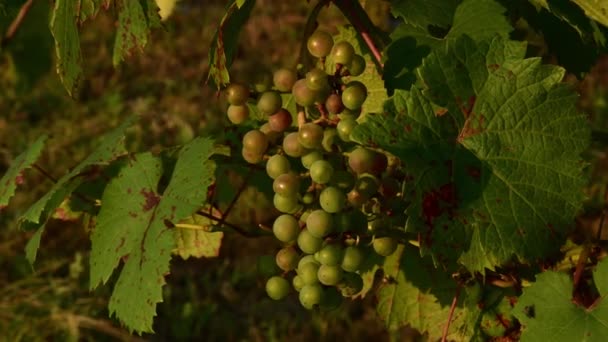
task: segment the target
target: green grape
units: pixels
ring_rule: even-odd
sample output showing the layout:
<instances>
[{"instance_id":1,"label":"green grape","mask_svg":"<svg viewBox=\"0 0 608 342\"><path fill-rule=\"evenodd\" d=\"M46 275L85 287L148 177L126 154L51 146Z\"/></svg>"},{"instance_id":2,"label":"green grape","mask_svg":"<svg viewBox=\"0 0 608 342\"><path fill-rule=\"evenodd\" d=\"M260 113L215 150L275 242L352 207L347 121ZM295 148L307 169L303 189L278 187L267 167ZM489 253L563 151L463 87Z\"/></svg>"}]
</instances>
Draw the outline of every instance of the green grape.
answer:
<instances>
[{"instance_id":1,"label":"green grape","mask_svg":"<svg viewBox=\"0 0 608 342\"><path fill-rule=\"evenodd\" d=\"M318 58L322 58L328 56L332 49L334 43L332 36L328 33L324 31L320 30L316 30L309 38L307 42L307 48L311 55Z\"/></svg>"},{"instance_id":2,"label":"green grape","mask_svg":"<svg viewBox=\"0 0 608 342\"><path fill-rule=\"evenodd\" d=\"M347 84L345 89L342 94L342 101L346 109L357 110L361 108L367 97L367 89L363 83L356 81L352 81Z\"/></svg>"},{"instance_id":3,"label":"green grape","mask_svg":"<svg viewBox=\"0 0 608 342\"><path fill-rule=\"evenodd\" d=\"M258 130L251 130L244 135L242 140L243 148L252 153L259 154L263 154L267 149L269 144L268 137L262 132Z\"/></svg>"},{"instance_id":4,"label":"green grape","mask_svg":"<svg viewBox=\"0 0 608 342\"><path fill-rule=\"evenodd\" d=\"M378 192L379 188L379 180L374 176L370 174L362 174L357 180L354 187L366 200L370 198Z\"/></svg>"},{"instance_id":5,"label":"green grape","mask_svg":"<svg viewBox=\"0 0 608 342\"><path fill-rule=\"evenodd\" d=\"M315 197L313 193L309 192L306 192L302 198L302 202L307 205L310 205L314 203L315 201Z\"/></svg>"},{"instance_id":6,"label":"green grape","mask_svg":"<svg viewBox=\"0 0 608 342\"><path fill-rule=\"evenodd\" d=\"M301 161L303 166L307 169L310 169L311 165L317 161L318 161L323 159L323 155L320 151L314 150L310 152L301 157Z\"/></svg>"},{"instance_id":7,"label":"green grape","mask_svg":"<svg viewBox=\"0 0 608 342\"><path fill-rule=\"evenodd\" d=\"M298 266L299 257L298 253L295 248L291 247L285 247L278 251L276 255L276 265L284 271L289 271L294 269Z\"/></svg>"},{"instance_id":8,"label":"green grape","mask_svg":"<svg viewBox=\"0 0 608 342\"><path fill-rule=\"evenodd\" d=\"M320 194L319 201L321 208L329 213L336 213L341 211L345 207L346 201L346 197L342 191L335 187L331 186L324 189Z\"/></svg>"},{"instance_id":9,"label":"green grape","mask_svg":"<svg viewBox=\"0 0 608 342\"><path fill-rule=\"evenodd\" d=\"M325 265L321 264L318 271L317 275L320 283L324 285L331 286L337 285L342 279L343 275L343 271L340 266L335 265L333 266Z\"/></svg>"},{"instance_id":10,"label":"green grape","mask_svg":"<svg viewBox=\"0 0 608 342\"><path fill-rule=\"evenodd\" d=\"M275 91L267 91L262 93L259 99L257 104L258 108L262 113L266 115L270 115L275 113L281 108L282 104L282 99L279 93Z\"/></svg>"},{"instance_id":11,"label":"green grape","mask_svg":"<svg viewBox=\"0 0 608 342\"><path fill-rule=\"evenodd\" d=\"M329 87L329 83L328 76L325 71L318 68L312 68L306 75L306 85L309 89L317 91L325 89Z\"/></svg>"},{"instance_id":12,"label":"green grape","mask_svg":"<svg viewBox=\"0 0 608 342\"><path fill-rule=\"evenodd\" d=\"M354 48L349 42L345 41L340 41L333 46L332 55L333 60L336 64L349 65L353 59L355 52Z\"/></svg>"},{"instance_id":13,"label":"green grape","mask_svg":"<svg viewBox=\"0 0 608 342\"><path fill-rule=\"evenodd\" d=\"M247 105L230 105L227 110L227 116L230 122L237 125L242 123L246 121L249 117L249 109Z\"/></svg>"},{"instance_id":14,"label":"green grape","mask_svg":"<svg viewBox=\"0 0 608 342\"><path fill-rule=\"evenodd\" d=\"M302 156L308 152L306 148L300 144L298 137L298 132L294 132L286 135L283 140L283 149L286 154L291 157L297 158Z\"/></svg>"},{"instance_id":15,"label":"green grape","mask_svg":"<svg viewBox=\"0 0 608 342\"><path fill-rule=\"evenodd\" d=\"M364 71L366 67L366 62L364 58L361 55L355 54L351 62L348 67L348 69L350 76L357 76L361 75Z\"/></svg>"},{"instance_id":16,"label":"green grape","mask_svg":"<svg viewBox=\"0 0 608 342\"><path fill-rule=\"evenodd\" d=\"M269 123L267 122L260 126L259 130L267 136L269 143L275 145L279 140L283 138L283 136L282 132L278 132L271 129Z\"/></svg>"},{"instance_id":17,"label":"green grape","mask_svg":"<svg viewBox=\"0 0 608 342\"><path fill-rule=\"evenodd\" d=\"M327 111L331 114L337 114L341 113L344 109L344 106L340 95L333 93L335 94L330 94L327 98L325 102L325 104Z\"/></svg>"},{"instance_id":18,"label":"green grape","mask_svg":"<svg viewBox=\"0 0 608 342\"><path fill-rule=\"evenodd\" d=\"M245 86L241 84L235 83L231 83L226 89L226 96L227 100L230 105L244 105L248 99L250 94L249 89Z\"/></svg>"},{"instance_id":19,"label":"green grape","mask_svg":"<svg viewBox=\"0 0 608 342\"><path fill-rule=\"evenodd\" d=\"M289 173L291 168L289 160L285 156L276 154L269 158L266 164L266 172L270 178L275 179L280 176Z\"/></svg>"},{"instance_id":20,"label":"green grape","mask_svg":"<svg viewBox=\"0 0 608 342\"><path fill-rule=\"evenodd\" d=\"M301 279L304 285L310 285L315 284L319 282L318 277L318 271L321 264L314 262L307 262L298 267L297 272Z\"/></svg>"},{"instance_id":21,"label":"green grape","mask_svg":"<svg viewBox=\"0 0 608 342\"><path fill-rule=\"evenodd\" d=\"M322 248L323 239L316 237L309 232L308 229L303 229L298 236L297 241L298 246L304 253L309 254L313 254Z\"/></svg>"},{"instance_id":22,"label":"green grape","mask_svg":"<svg viewBox=\"0 0 608 342\"><path fill-rule=\"evenodd\" d=\"M295 275L292 280L292 284L295 290L298 292L302 289L303 285L304 287L305 285L302 279L299 275Z\"/></svg>"},{"instance_id":23,"label":"green grape","mask_svg":"<svg viewBox=\"0 0 608 342\"><path fill-rule=\"evenodd\" d=\"M312 149L320 147L322 142L323 136L323 128L317 124L311 123L306 123L299 128L298 135L298 140L303 147L310 149Z\"/></svg>"},{"instance_id":24,"label":"green grape","mask_svg":"<svg viewBox=\"0 0 608 342\"><path fill-rule=\"evenodd\" d=\"M310 213L306 219L306 226L309 233L313 236L319 238L323 238L333 231L333 218L330 214L323 210L315 210Z\"/></svg>"},{"instance_id":25,"label":"green grape","mask_svg":"<svg viewBox=\"0 0 608 342\"><path fill-rule=\"evenodd\" d=\"M292 116L290 112L284 108L280 108L277 112L269 116L268 121L270 128L274 131L279 132L283 132L290 128L292 124Z\"/></svg>"},{"instance_id":26,"label":"green grape","mask_svg":"<svg viewBox=\"0 0 608 342\"><path fill-rule=\"evenodd\" d=\"M340 189L345 190L351 189L355 183L355 179L353 175L349 172L344 170L335 171L329 184L334 186Z\"/></svg>"},{"instance_id":27,"label":"green grape","mask_svg":"<svg viewBox=\"0 0 608 342\"><path fill-rule=\"evenodd\" d=\"M318 266L320 265L313 255L305 255L299 260L298 267L298 273L301 268L302 268L304 264L309 263L313 263L317 265ZM315 269L314 273L314 277L316 280L316 273L317 271Z\"/></svg>"},{"instance_id":28,"label":"green grape","mask_svg":"<svg viewBox=\"0 0 608 342\"><path fill-rule=\"evenodd\" d=\"M306 285L300 290L299 295L299 300L303 307L307 309L311 310L320 303L323 291L322 287L318 284L311 285Z\"/></svg>"},{"instance_id":29,"label":"green grape","mask_svg":"<svg viewBox=\"0 0 608 342\"><path fill-rule=\"evenodd\" d=\"M267 280L266 287L266 291L269 297L275 300L279 300L285 298L289 293L290 286L287 280L279 276L274 276Z\"/></svg>"},{"instance_id":30,"label":"green grape","mask_svg":"<svg viewBox=\"0 0 608 342\"><path fill-rule=\"evenodd\" d=\"M328 244L321 249L321 250L317 252L315 258L323 265L332 266L336 266L340 264L342 260L343 255L343 251L342 247L337 244Z\"/></svg>"},{"instance_id":31,"label":"green grape","mask_svg":"<svg viewBox=\"0 0 608 342\"><path fill-rule=\"evenodd\" d=\"M333 287L324 288L320 303L319 304L320 309L328 311L329 310L334 310L340 307L343 302L343 297L337 288Z\"/></svg>"},{"instance_id":32,"label":"green grape","mask_svg":"<svg viewBox=\"0 0 608 342\"><path fill-rule=\"evenodd\" d=\"M300 187L300 179L298 175L294 173L290 172L279 175L274 181L273 184L273 189L275 193L284 196L290 196L295 197L299 193Z\"/></svg>"},{"instance_id":33,"label":"green grape","mask_svg":"<svg viewBox=\"0 0 608 342\"><path fill-rule=\"evenodd\" d=\"M320 184L325 184L329 182L334 172L332 165L328 161L324 160L316 160L310 167L310 176L313 182Z\"/></svg>"},{"instance_id":34,"label":"green grape","mask_svg":"<svg viewBox=\"0 0 608 342\"><path fill-rule=\"evenodd\" d=\"M340 283L336 285L337 289L341 292L344 297L351 297L359 293L363 288L363 279L359 274L350 272L344 272L342 279Z\"/></svg>"},{"instance_id":35,"label":"green grape","mask_svg":"<svg viewBox=\"0 0 608 342\"><path fill-rule=\"evenodd\" d=\"M290 92L294 84L297 80L297 76L295 71L286 68L282 68L274 72L273 77L273 82L276 89L281 92Z\"/></svg>"},{"instance_id":36,"label":"green grape","mask_svg":"<svg viewBox=\"0 0 608 342\"><path fill-rule=\"evenodd\" d=\"M289 243L296 241L300 231L300 227L298 222L294 216L287 214L283 214L276 218L273 224L273 232L275 236L278 240L282 242Z\"/></svg>"},{"instance_id":37,"label":"green grape","mask_svg":"<svg viewBox=\"0 0 608 342\"><path fill-rule=\"evenodd\" d=\"M381 237L379 238L374 238L372 243L374 251L381 256L389 256L394 253L398 246L398 243L396 239L392 237Z\"/></svg>"},{"instance_id":38,"label":"green grape","mask_svg":"<svg viewBox=\"0 0 608 342\"><path fill-rule=\"evenodd\" d=\"M273 198L273 204L276 209L280 212L284 213L293 214L300 210L301 206L298 202L297 196L284 196L279 194L275 194Z\"/></svg>"},{"instance_id":39,"label":"green grape","mask_svg":"<svg viewBox=\"0 0 608 342\"><path fill-rule=\"evenodd\" d=\"M325 128L322 142L322 146L325 151L330 152L335 152L336 148L336 144L335 143L336 137L338 134L336 129L334 128Z\"/></svg>"},{"instance_id":40,"label":"green grape","mask_svg":"<svg viewBox=\"0 0 608 342\"><path fill-rule=\"evenodd\" d=\"M373 234L384 231L390 227L390 223L386 217L384 216L380 216L375 219L368 222L367 229L369 233L373 233Z\"/></svg>"},{"instance_id":41,"label":"green grape","mask_svg":"<svg viewBox=\"0 0 608 342\"><path fill-rule=\"evenodd\" d=\"M249 163L253 164L257 164L263 161L263 157L264 157L263 153L258 153L250 151L244 148L242 150L242 155L245 160Z\"/></svg>"},{"instance_id":42,"label":"green grape","mask_svg":"<svg viewBox=\"0 0 608 342\"><path fill-rule=\"evenodd\" d=\"M343 257L342 261L341 266L343 270L349 272L353 272L357 271L363 262L365 256L362 250L355 246L348 246L344 251Z\"/></svg>"},{"instance_id":43,"label":"green grape","mask_svg":"<svg viewBox=\"0 0 608 342\"><path fill-rule=\"evenodd\" d=\"M358 122L353 118L352 117L348 118L340 119L336 127L338 134L338 135L342 140L346 142L350 142L351 141L350 136L353 131L358 124Z\"/></svg>"},{"instance_id":44,"label":"green grape","mask_svg":"<svg viewBox=\"0 0 608 342\"><path fill-rule=\"evenodd\" d=\"M366 233L367 228L368 224L367 217L364 213L359 210L352 210L339 213L334 216L334 223L335 229L339 232Z\"/></svg>"},{"instance_id":45,"label":"green grape","mask_svg":"<svg viewBox=\"0 0 608 342\"><path fill-rule=\"evenodd\" d=\"M362 147L358 147L349 154L348 163L350 167L355 173L359 174L368 173L372 171L375 158L375 152L366 148Z\"/></svg>"},{"instance_id":46,"label":"green grape","mask_svg":"<svg viewBox=\"0 0 608 342\"><path fill-rule=\"evenodd\" d=\"M347 193L347 200L350 205L357 208L361 207L364 204L370 199L365 197L356 189L352 189L351 191Z\"/></svg>"},{"instance_id":47,"label":"green grape","mask_svg":"<svg viewBox=\"0 0 608 342\"><path fill-rule=\"evenodd\" d=\"M275 256L269 255L264 255L257 258L257 270L260 275L264 277L270 277L277 274L282 270L278 267L276 263Z\"/></svg>"},{"instance_id":48,"label":"green grape","mask_svg":"<svg viewBox=\"0 0 608 342\"><path fill-rule=\"evenodd\" d=\"M306 79L301 79L296 81L292 89L292 93L294 97L295 102L299 105L306 107L313 105L318 95L317 92L309 88L306 83Z\"/></svg>"}]
</instances>

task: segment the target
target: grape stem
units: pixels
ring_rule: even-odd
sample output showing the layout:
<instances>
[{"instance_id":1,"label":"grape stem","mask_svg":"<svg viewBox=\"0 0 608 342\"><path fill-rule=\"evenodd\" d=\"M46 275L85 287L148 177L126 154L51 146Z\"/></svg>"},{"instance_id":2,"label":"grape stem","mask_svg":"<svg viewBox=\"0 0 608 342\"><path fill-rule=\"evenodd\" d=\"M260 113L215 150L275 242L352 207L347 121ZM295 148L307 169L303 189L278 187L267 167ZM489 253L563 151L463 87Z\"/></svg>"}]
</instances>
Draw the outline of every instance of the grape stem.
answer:
<instances>
[{"instance_id":1,"label":"grape stem","mask_svg":"<svg viewBox=\"0 0 608 342\"><path fill-rule=\"evenodd\" d=\"M238 226L231 223L225 221L223 218L215 216L214 215L209 213L202 210L200 210L195 213L197 214L204 217L222 224L223 225L232 229L239 234L244 236L250 238L265 236L265 234L259 234L254 232L250 232Z\"/></svg>"},{"instance_id":2,"label":"grape stem","mask_svg":"<svg viewBox=\"0 0 608 342\"><path fill-rule=\"evenodd\" d=\"M5 47L9 42L15 35L22 23L30 9L33 3L33 0L27 0L21 7L17 15L11 23L6 32L0 43L0 47Z\"/></svg>"},{"instance_id":3,"label":"grape stem","mask_svg":"<svg viewBox=\"0 0 608 342\"><path fill-rule=\"evenodd\" d=\"M38 164L35 163L31 166L52 182L57 184L58 180L58 179L53 176ZM96 201L90 198L89 198L82 194L75 191L72 193L81 200L91 205L95 206L97 203Z\"/></svg>"},{"instance_id":4,"label":"grape stem","mask_svg":"<svg viewBox=\"0 0 608 342\"><path fill-rule=\"evenodd\" d=\"M441 342L446 342L449 330L449 327L451 323L455 310L462 287L462 284L458 284L458 286L451 305L448 317L448 319L445 326L444 327Z\"/></svg>"}]
</instances>

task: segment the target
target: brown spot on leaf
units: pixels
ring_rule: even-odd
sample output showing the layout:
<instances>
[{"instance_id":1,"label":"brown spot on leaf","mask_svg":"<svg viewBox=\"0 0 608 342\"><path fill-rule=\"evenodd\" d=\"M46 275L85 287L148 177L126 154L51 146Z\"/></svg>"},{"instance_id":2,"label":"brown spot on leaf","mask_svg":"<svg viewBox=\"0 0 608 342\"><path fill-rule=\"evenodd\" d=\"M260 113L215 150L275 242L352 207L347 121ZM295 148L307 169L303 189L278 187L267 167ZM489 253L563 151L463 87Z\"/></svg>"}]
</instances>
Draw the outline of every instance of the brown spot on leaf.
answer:
<instances>
[{"instance_id":1,"label":"brown spot on leaf","mask_svg":"<svg viewBox=\"0 0 608 342\"><path fill-rule=\"evenodd\" d=\"M491 71L495 71L499 69L501 65L493 63L495 64L491 64L487 65L487 68Z\"/></svg>"},{"instance_id":2,"label":"brown spot on leaf","mask_svg":"<svg viewBox=\"0 0 608 342\"><path fill-rule=\"evenodd\" d=\"M160 198L154 191L150 190L143 189L139 192L145 197L145 202L143 206L143 211L148 211L154 208L160 202Z\"/></svg>"},{"instance_id":3,"label":"brown spot on leaf","mask_svg":"<svg viewBox=\"0 0 608 342\"><path fill-rule=\"evenodd\" d=\"M409 124L408 124L404 126L405 131L408 133L410 133L412 130L412 126Z\"/></svg>"}]
</instances>

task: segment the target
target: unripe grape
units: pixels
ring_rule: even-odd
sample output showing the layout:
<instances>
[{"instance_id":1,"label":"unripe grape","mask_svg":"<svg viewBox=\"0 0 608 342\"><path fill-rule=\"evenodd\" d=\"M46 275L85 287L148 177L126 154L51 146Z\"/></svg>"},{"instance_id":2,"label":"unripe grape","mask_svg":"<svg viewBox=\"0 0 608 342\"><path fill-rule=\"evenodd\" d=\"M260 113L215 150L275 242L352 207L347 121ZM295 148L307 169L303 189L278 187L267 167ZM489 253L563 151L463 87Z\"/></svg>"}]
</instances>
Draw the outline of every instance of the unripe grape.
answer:
<instances>
[{"instance_id":1,"label":"unripe grape","mask_svg":"<svg viewBox=\"0 0 608 342\"><path fill-rule=\"evenodd\" d=\"M316 30L309 38L307 42L307 46L308 50L312 56L319 58L326 57L331 51L334 43L332 36L328 33L324 31L320 30Z\"/></svg>"},{"instance_id":2,"label":"unripe grape","mask_svg":"<svg viewBox=\"0 0 608 342\"><path fill-rule=\"evenodd\" d=\"M276 262L278 267L285 271L289 271L295 269L297 265L299 260L299 256L297 251L292 247L285 247L278 251L276 255Z\"/></svg>"},{"instance_id":3,"label":"unripe grape","mask_svg":"<svg viewBox=\"0 0 608 342\"><path fill-rule=\"evenodd\" d=\"M269 124L267 122L260 126L259 130L267 136L270 145L271 144L277 144L278 141L283 138L283 134L281 132L277 132L271 129Z\"/></svg>"},{"instance_id":4,"label":"unripe grape","mask_svg":"<svg viewBox=\"0 0 608 342\"><path fill-rule=\"evenodd\" d=\"M323 291L322 287L318 283L313 285L306 285L300 290L299 295L299 300L303 307L307 309L311 310L320 303Z\"/></svg>"},{"instance_id":5,"label":"unripe grape","mask_svg":"<svg viewBox=\"0 0 608 342\"><path fill-rule=\"evenodd\" d=\"M348 69L350 76L357 76L361 75L364 71L366 67L366 62L364 58L361 55L355 54L351 62L348 67Z\"/></svg>"},{"instance_id":6,"label":"unripe grape","mask_svg":"<svg viewBox=\"0 0 608 342\"><path fill-rule=\"evenodd\" d=\"M320 264L315 258L313 255L306 255L302 257L298 263L298 271L299 273L301 268L302 269L304 264L309 263L313 263L319 266ZM315 276L316 279L316 269L314 274Z\"/></svg>"},{"instance_id":7,"label":"unripe grape","mask_svg":"<svg viewBox=\"0 0 608 342\"><path fill-rule=\"evenodd\" d=\"M325 71L318 68L312 68L306 75L306 85L309 89L317 91L325 89L329 86L328 76Z\"/></svg>"},{"instance_id":8,"label":"unripe grape","mask_svg":"<svg viewBox=\"0 0 608 342\"><path fill-rule=\"evenodd\" d=\"M362 174L356 181L354 189L360 193L366 200L370 198L378 192L379 186L379 180L371 174Z\"/></svg>"},{"instance_id":9,"label":"unripe grape","mask_svg":"<svg viewBox=\"0 0 608 342\"><path fill-rule=\"evenodd\" d=\"M270 115L277 112L281 108L282 104L282 99L279 93L275 91L267 91L262 93L259 99L257 104L258 108L262 113L266 115Z\"/></svg>"},{"instance_id":10,"label":"unripe grape","mask_svg":"<svg viewBox=\"0 0 608 342\"><path fill-rule=\"evenodd\" d=\"M333 167L328 161L324 160L316 160L310 167L310 176L313 182L320 184L324 184L328 183L333 175L334 171Z\"/></svg>"},{"instance_id":11,"label":"unripe grape","mask_svg":"<svg viewBox=\"0 0 608 342\"><path fill-rule=\"evenodd\" d=\"M318 94L313 90L309 88L306 84L306 79L301 79L296 81L292 89L292 93L294 97L295 102L300 105L304 107L310 106L314 104Z\"/></svg>"},{"instance_id":12,"label":"unripe grape","mask_svg":"<svg viewBox=\"0 0 608 342\"><path fill-rule=\"evenodd\" d=\"M267 280L266 286L266 291L269 297L275 300L279 300L285 298L289 293L289 282L285 279L279 276L275 276Z\"/></svg>"},{"instance_id":13,"label":"unripe grape","mask_svg":"<svg viewBox=\"0 0 608 342\"><path fill-rule=\"evenodd\" d=\"M323 128L315 123L306 123L299 128L298 135L298 140L303 147L307 148L312 149L320 147L323 139Z\"/></svg>"},{"instance_id":14,"label":"unripe grape","mask_svg":"<svg viewBox=\"0 0 608 342\"><path fill-rule=\"evenodd\" d=\"M266 172L270 178L275 179L281 175L285 174L289 172L291 168L290 163L287 157L282 155L276 154L269 158L266 164Z\"/></svg>"},{"instance_id":15,"label":"unripe grape","mask_svg":"<svg viewBox=\"0 0 608 342\"><path fill-rule=\"evenodd\" d=\"M318 271L317 275L321 284L329 286L333 286L338 284L342 279L343 275L343 271L340 267L336 265L332 266L321 264Z\"/></svg>"},{"instance_id":16,"label":"unripe grape","mask_svg":"<svg viewBox=\"0 0 608 342\"><path fill-rule=\"evenodd\" d=\"M341 292L344 297L350 297L355 295L360 292L363 288L363 280L359 274L349 272L345 272L343 275L342 281L336 286Z\"/></svg>"},{"instance_id":17,"label":"unripe grape","mask_svg":"<svg viewBox=\"0 0 608 342\"><path fill-rule=\"evenodd\" d=\"M332 52L332 56L333 60L336 64L349 65L353 59L355 52L354 48L349 42L345 41L340 41L334 45Z\"/></svg>"},{"instance_id":18,"label":"unripe grape","mask_svg":"<svg viewBox=\"0 0 608 342\"><path fill-rule=\"evenodd\" d=\"M351 152L348 159L348 163L350 167L354 172L358 174L367 173L371 172L376 157L375 152L366 148L362 147L358 147Z\"/></svg>"},{"instance_id":19,"label":"unripe grape","mask_svg":"<svg viewBox=\"0 0 608 342\"><path fill-rule=\"evenodd\" d=\"M316 262L309 262L298 266L297 272L300 277L305 285L310 285L318 283L318 271L320 264Z\"/></svg>"},{"instance_id":20,"label":"unripe grape","mask_svg":"<svg viewBox=\"0 0 608 342\"><path fill-rule=\"evenodd\" d=\"M321 208L329 213L336 213L341 211L345 207L346 201L346 197L342 191L335 187L331 186L324 189L320 194L319 201Z\"/></svg>"},{"instance_id":21,"label":"unripe grape","mask_svg":"<svg viewBox=\"0 0 608 342\"><path fill-rule=\"evenodd\" d=\"M263 154L267 150L269 143L268 138L265 134L258 130L252 130L248 132L243 136L243 148L250 152L258 154Z\"/></svg>"},{"instance_id":22,"label":"unripe grape","mask_svg":"<svg viewBox=\"0 0 608 342\"><path fill-rule=\"evenodd\" d=\"M333 231L333 219L331 215L325 211L319 209L311 212L308 216L306 220L306 224L308 232L313 236L319 238L323 238Z\"/></svg>"},{"instance_id":23,"label":"unripe grape","mask_svg":"<svg viewBox=\"0 0 608 342\"><path fill-rule=\"evenodd\" d=\"M301 206L298 202L297 196L283 196L279 194L275 194L273 198L273 204L276 209L280 212L289 214L293 214L300 210Z\"/></svg>"},{"instance_id":24,"label":"unripe grape","mask_svg":"<svg viewBox=\"0 0 608 342\"><path fill-rule=\"evenodd\" d=\"M342 261L343 254L343 250L340 245L334 244L329 244L325 246L320 250L316 254L316 259L323 265L334 266L339 265Z\"/></svg>"},{"instance_id":25,"label":"unripe grape","mask_svg":"<svg viewBox=\"0 0 608 342\"><path fill-rule=\"evenodd\" d=\"M322 142L322 146L325 151L330 152L334 152L335 148L335 143L336 137L338 134L336 129L334 128L325 128Z\"/></svg>"},{"instance_id":26,"label":"unripe grape","mask_svg":"<svg viewBox=\"0 0 608 342\"><path fill-rule=\"evenodd\" d=\"M326 100L325 104L327 111L331 114L337 114L341 113L344 109L344 106L340 95L334 93L334 94L329 95Z\"/></svg>"},{"instance_id":27,"label":"unripe grape","mask_svg":"<svg viewBox=\"0 0 608 342\"><path fill-rule=\"evenodd\" d=\"M305 253L309 254L313 254L322 248L323 239L313 236L307 229L303 229L300 233L297 240L298 247Z\"/></svg>"},{"instance_id":28,"label":"unripe grape","mask_svg":"<svg viewBox=\"0 0 608 342\"><path fill-rule=\"evenodd\" d=\"M242 84L236 83L231 83L226 89L226 96L227 100L230 105L244 105L248 98L250 93L248 88Z\"/></svg>"},{"instance_id":29,"label":"unripe grape","mask_svg":"<svg viewBox=\"0 0 608 342\"><path fill-rule=\"evenodd\" d=\"M292 280L292 284L295 290L298 292L302 289L303 285L304 287L305 285L302 279L299 275L296 275Z\"/></svg>"},{"instance_id":30,"label":"unripe grape","mask_svg":"<svg viewBox=\"0 0 608 342\"><path fill-rule=\"evenodd\" d=\"M242 156L246 162L250 163L251 164L257 164L263 161L263 153L259 153L242 148Z\"/></svg>"},{"instance_id":31,"label":"unripe grape","mask_svg":"<svg viewBox=\"0 0 608 342\"><path fill-rule=\"evenodd\" d=\"M358 124L356 120L353 118L344 118L339 121L336 127L337 129L338 135L343 141L347 142L351 141L350 136L353 131Z\"/></svg>"},{"instance_id":32,"label":"unripe grape","mask_svg":"<svg viewBox=\"0 0 608 342\"><path fill-rule=\"evenodd\" d=\"M307 169L310 169L311 165L315 162L323 159L323 155L320 151L314 150L310 152L301 157L301 161L303 166Z\"/></svg>"},{"instance_id":33,"label":"unripe grape","mask_svg":"<svg viewBox=\"0 0 608 342\"><path fill-rule=\"evenodd\" d=\"M363 262L365 256L362 250L355 246L348 246L344 251L343 257L341 265L342 269L348 272L353 272L357 271Z\"/></svg>"},{"instance_id":34,"label":"unripe grape","mask_svg":"<svg viewBox=\"0 0 608 342\"><path fill-rule=\"evenodd\" d=\"M246 121L249 117L249 109L247 105L230 105L227 110L227 116L230 122L234 124L240 124Z\"/></svg>"},{"instance_id":35,"label":"unripe grape","mask_svg":"<svg viewBox=\"0 0 608 342\"><path fill-rule=\"evenodd\" d=\"M394 253L398 246L398 243L396 239L392 237L382 237L378 238L374 238L372 243L374 251L378 254L382 256L389 256Z\"/></svg>"},{"instance_id":36,"label":"unripe grape","mask_svg":"<svg viewBox=\"0 0 608 342\"><path fill-rule=\"evenodd\" d=\"M354 207L359 208L364 204L370 199L368 197L364 197L357 189L353 189L347 193L347 200L352 207Z\"/></svg>"},{"instance_id":37,"label":"unripe grape","mask_svg":"<svg viewBox=\"0 0 608 342\"><path fill-rule=\"evenodd\" d=\"M280 175L274 180L273 185L273 191L277 194L284 196L295 196L299 193L300 187L300 179L298 175L290 172L291 173L285 173Z\"/></svg>"},{"instance_id":38,"label":"unripe grape","mask_svg":"<svg viewBox=\"0 0 608 342\"><path fill-rule=\"evenodd\" d=\"M361 108L367 97L367 89L363 83L356 81L352 81L346 85L346 89L342 92L342 101L346 109L357 110Z\"/></svg>"},{"instance_id":39,"label":"unripe grape","mask_svg":"<svg viewBox=\"0 0 608 342\"><path fill-rule=\"evenodd\" d=\"M283 68L274 72L273 77L273 82L277 90L281 92L287 92L291 91L292 87L297 80L297 76L294 70Z\"/></svg>"},{"instance_id":40,"label":"unripe grape","mask_svg":"<svg viewBox=\"0 0 608 342\"><path fill-rule=\"evenodd\" d=\"M313 193L309 192L308 192L304 194L302 198L302 203L307 204L305 205L310 205L314 203L315 201L315 197Z\"/></svg>"},{"instance_id":41,"label":"unripe grape","mask_svg":"<svg viewBox=\"0 0 608 342\"><path fill-rule=\"evenodd\" d=\"M298 134L297 132L293 132L286 135L283 140L283 149L286 154L291 157L297 158L302 156L308 152L306 148L299 142Z\"/></svg>"},{"instance_id":42,"label":"unripe grape","mask_svg":"<svg viewBox=\"0 0 608 342\"><path fill-rule=\"evenodd\" d=\"M283 132L288 129L291 125L293 119L290 112L282 107L275 113L269 116L268 121L270 128L274 131L279 132Z\"/></svg>"},{"instance_id":43,"label":"unripe grape","mask_svg":"<svg viewBox=\"0 0 608 342\"><path fill-rule=\"evenodd\" d=\"M279 241L283 242L288 243L296 241L300 231L299 223L294 216L287 214L283 214L276 218L273 224L273 232L275 236Z\"/></svg>"}]
</instances>

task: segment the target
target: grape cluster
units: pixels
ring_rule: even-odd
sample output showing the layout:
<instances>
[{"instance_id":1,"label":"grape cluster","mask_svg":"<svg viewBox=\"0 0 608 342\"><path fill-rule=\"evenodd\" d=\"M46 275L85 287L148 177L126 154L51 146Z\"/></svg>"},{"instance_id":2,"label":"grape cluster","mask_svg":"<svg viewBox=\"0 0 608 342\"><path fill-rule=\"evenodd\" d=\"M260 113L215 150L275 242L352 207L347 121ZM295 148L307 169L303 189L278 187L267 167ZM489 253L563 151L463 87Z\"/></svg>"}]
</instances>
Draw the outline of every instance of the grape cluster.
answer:
<instances>
[{"instance_id":1,"label":"grape cluster","mask_svg":"<svg viewBox=\"0 0 608 342\"><path fill-rule=\"evenodd\" d=\"M363 264L374 252L381 256L389 256L396 250L398 241L386 233L390 221L384 213L386 201L400 192L400 183L387 172L388 160L386 154L354 144L350 138L367 97L365 84L349 78L362 74L366 67L365 59L356 53L352 45L346 41L335 42L330 34L317 29L308 40L307 45L309 53L318 59L317 65L306 72L281 69L273 74L274 88L257 94L257 108L268 121L256 129L248 131L242 138L242 156L248 163L257 164L264 162L267 175L273 179L274 206L281 213L272 224L273 235L284 245L276 254L275 261L283 274L270 277L265 285L268 296L277 300L287 296L292 286L299 294L299 300L305 308L333 308L339 305L343 297L350 297L362 291L363 281L360 273ZM232 124L240 124L248 120L249 112L247 102L252 95L246 86L234 83L225 90L229 104L227 115ZM290 93L301 110L297 113L291 113L283 107L281 93ZM332 70L327 70L327 62L332 62Z\"/></svg>"}]
</instances>

